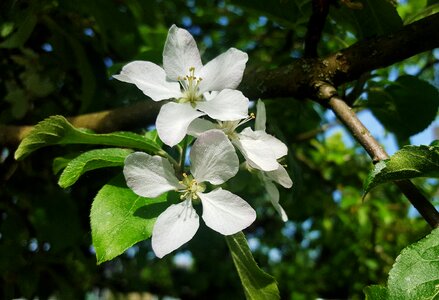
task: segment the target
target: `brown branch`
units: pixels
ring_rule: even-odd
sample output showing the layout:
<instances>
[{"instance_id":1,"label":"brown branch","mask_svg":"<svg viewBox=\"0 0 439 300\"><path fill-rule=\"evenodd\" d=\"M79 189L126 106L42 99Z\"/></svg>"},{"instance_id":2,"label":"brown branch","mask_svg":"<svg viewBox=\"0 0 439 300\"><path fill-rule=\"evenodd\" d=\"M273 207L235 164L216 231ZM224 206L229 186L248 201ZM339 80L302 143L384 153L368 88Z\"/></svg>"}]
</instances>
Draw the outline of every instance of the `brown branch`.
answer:
<instances>
[{"instance_id":1,"label":"brown branch","mask_svg":"<svg viewBox=\"0 0 439 300\"><path fill-rule=\"evenodd\" d=\"M298 99L310 98L316 100L316 86L320 82L326 82L336 86L359 78L363 73L398 62L419 53L439 47L439 12L403 27L397 32L357 43L349 47L322 59L312 58L295 60L289 65L272 70L257 71L253 70L247 71L239 88L249 99L266 98L291 97ZM75 117L78 121L74 126L85 127L101 132L133 128L139 125L145 125L151 122L157 113L160 103L148 101L129 107ZM31 127L0 125L0 145L16 146L22 139ZM125 114L120 114L121 110Z\"/></svg>"},{"instance_id":2,"label":"brown branch","mask_svg":"<svg viewBox=\"0 0 439 300\"><path fill-rule=\"evenodd\" d=\"M336 93L336 89L330 85L324 84L319 85L319 93L320 101L327 101L328 105L333 111L339 119L347 128L366 151L372 159L374 163L389 158L388 155L375 138L371 135L369 131L361 122L352 110ZM395 181L395 183L420 214L429 224L433 228L439 227L439 213L429 201L410 180L403 180L399 181Z\"/></svg>"},{"instance_id":3,"label":"brown branch","mask_svg":"<svg viewBox=\"0 0 439 300\"><path fill-rule=\"evenodd\" d=\"M161 106L165 102L143 101L126 107L81 115L67 118L75 127L90 129L98 133L102 133L139 128L154 123L157 114ZM0 125L0 145L5 146L17 146L22 139L26 136L33 127L34 126L24 126Z\"/></svg>"},{"instance_id":4,"label":"brown branch","mask_svg":"<svg viewBox=\"0 0 439 300\"><path fill-rule=\"evenodd\" d=\"M349 47L321 59L312 58L295 60L291 64L277 69L260 71L249 70L241 83L240 89L246 96L253 99L264 98L293 97L297 99L314 98L313 82L324 81L335 86L358 79L364 73L388 66L417 54L439 47L439 12L430 16L405 26L395 32L378 37L361 41Z\"/></svg>"},{"instance_id":5,"label":"brown branch","mask_svg":"<svg viewBox=\"0 0 439 300\"><path fill-rule=\"evenodd\" d=\"M307 28L308 28L305 38L304 57L309 58L318 56L317 50L318 44L321 38L326 19L328 14L331 1L329 0L312 0L312 14L309 20Z\"/></svg>"}]
</instances>

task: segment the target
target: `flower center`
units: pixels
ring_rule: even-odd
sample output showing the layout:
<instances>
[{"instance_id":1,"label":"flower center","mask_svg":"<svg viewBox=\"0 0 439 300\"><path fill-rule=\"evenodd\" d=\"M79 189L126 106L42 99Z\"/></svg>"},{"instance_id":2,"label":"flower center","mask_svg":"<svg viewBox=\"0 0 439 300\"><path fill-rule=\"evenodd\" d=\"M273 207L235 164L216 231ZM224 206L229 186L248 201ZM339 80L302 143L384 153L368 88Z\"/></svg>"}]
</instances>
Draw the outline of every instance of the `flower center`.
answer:
<instances>
[{"instance_id":1,"label":"flower center","mask_svg":"<svg viewBox=\"0 0 439 300\"><path fill-rule=\"evenodd\" d=\"M177 191L183 194L180 195L180 199L184 200L185 199L196 200L199 198L198 197L197 193L202 192L206 189L206 188L205 184L201 183L199 183L194 179L192 175L188 175L185 173L183 173L183 180L179 181L180 184L184 186L185 187Z\"/></svg>"},{"instance_id":2,"label":"flower center","mask_svg":"<svg viewBox=\"0 0 439 300\"><path fill-rule=\"evenodd\" d=\"M196 104L196 102L203 100L203 96L199 91L199 85L202 80L202 78L198 77L198 79L195 75L195 69L196 68L193 67L189 68L189 75L184 76L183 78L179 76L178 80L181 85L183 89L183 95L179 100L180 103L190 103L193 108L195 108Z\"/></svg>"},{"instance_id":3,"label":"flower center","mask_svg":"<svg viewBox=\"0 0 439 300\"><path fill-rule=\"evenodd\" d=\"M255 115L256 114L252 113L246 118L238 121L218 121L218 128L224 132L228 137L231 140L237 139L238 135L236 131L237 127L238 127L254 119L255 119Z\"/></svg>"}]
</instances>

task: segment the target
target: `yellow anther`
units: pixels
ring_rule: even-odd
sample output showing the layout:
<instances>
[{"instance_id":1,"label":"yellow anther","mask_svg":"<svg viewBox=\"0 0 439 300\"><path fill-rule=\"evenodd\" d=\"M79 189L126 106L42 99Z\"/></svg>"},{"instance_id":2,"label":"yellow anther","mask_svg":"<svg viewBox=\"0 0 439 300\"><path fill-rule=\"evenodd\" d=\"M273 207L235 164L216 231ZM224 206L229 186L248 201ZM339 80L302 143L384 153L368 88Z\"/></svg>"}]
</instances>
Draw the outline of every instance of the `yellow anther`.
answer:
<instances>
[{"instance_id":1,"label":"yellow anther","mask_svg":"<svg viewBox=\"0 0 439 300\"><path fill-rule=\"evenodd\" d=\"M186 178L188 176L186 175L188 174L184 173L181 175Z\"/></svg>"},{"instance_id":2,"label":"yellow anther","mask_svg":"<svg viewBox=\"0 0 439 300\"><path fill-rule=\"evenodd\" d=\"M250 118L255 119L256 117L254 113L250 113Z\"/></svg>"},{"instance_id":3,"label":"yellow anther","mask_svg":"<svg viewBox=\"0 0 439 300\"><path fill-rule=\"evenodd\" d=\"M194 72L195 71L195 67L190 67L189 70L190 72Z\"/></svg>"}]
</instances>

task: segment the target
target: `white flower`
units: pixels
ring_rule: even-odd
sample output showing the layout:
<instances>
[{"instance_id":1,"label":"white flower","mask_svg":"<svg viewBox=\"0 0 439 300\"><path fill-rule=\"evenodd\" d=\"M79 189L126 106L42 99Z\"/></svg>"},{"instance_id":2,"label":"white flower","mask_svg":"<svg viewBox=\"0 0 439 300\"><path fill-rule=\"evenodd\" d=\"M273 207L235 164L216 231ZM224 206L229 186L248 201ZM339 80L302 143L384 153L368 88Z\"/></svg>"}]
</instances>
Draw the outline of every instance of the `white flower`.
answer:
<instances>
[{"instance_id":1,"label":"white flower","mask_svg":"<svg viewBox=\"0 0 439 300\"><path fill-rule=\"evenodd\" d=\"M286 155L288 150L285 144L273 136L265 132L266 115L265 106L262 101L258 101L257 106L257 112L254 132L249 126L240 132L236 132L236 128L254 118L253 115L245 119L237 121L227 121L223 122L219 121L217 124L201 119L194 120L189 126L188 133L195 136L199 136L203 132L213 129L221 129L229 138L245 157L248 168L252 169L256 169L261 179L273 205L280 215L283 221L287 221L288 218L284 210L279 203L279 192L274 182L279 184L286 188L291 188L292 181L284 167L277 160Z\"/></svg>"},{"instance_id":2,"label":"white flower","mask_svg":"<svg viewBox=\"0 0 439 300\"><path fill-rule=\"evenodd\" d=\"M218 188L208 193L204 193L206 187L204 182L208 182L214 185L220 185L238 173L239 161L232 145L224 133L217 129L201 134L194 144L190 152L191 168L191 175L183 174L183 179L179 181L171 164L164 157L152 156L142 152L136 152L128 156L125 161L124 173L128 187L140 196L154 198L168 191L175 190L181 194L182 203L170 205L157 219L153 229L152 238L152 247L156 255L160 258L178 248L194 236L199 226L199 218L191 203L201 201L203 209L202 217L207 226L224 235L230 235L240 231L252 224L256 217L256 213L246 201L229 191Z\"/></svg>"},{"instance_id":3,"label":"white flower","mask_svg":"<svg viewBox=\"0 0 439 300\"><path fill-rule=\"evenodd\" d=\"M173 146L180 142L186 134L187 128L194 119L206 114L211 118L223 121L243 119L248 113L248 99L239 91L234 90L241 81L248 57L246 53L234 48L230 49L203 66L197 46L195 41L188 31L173 25L169 30L163 53L163 68L151 62L145 61L134 61L124 66L120 74L112 77L122 81L134 84L155 102L173 98L177 101L163 105L158 115L156 125L159 136L166 145ZM206 100L206 93L217 90L216 96Z\"/></svg>"},{"instance_id":4,"label":"white flower","mask_svg":"<svg viewBox=\"0 0 439 300\"><path fill-rule=\"evenodd\" d=\"M276 171L279 167L278 159L286 155L288 150L285 144L273 136L265 132L265 107L262 101L258 101L258 111L255 124L255 131L247 127L239 133L236 130L238 127L254 118L253 114L245 119L233 121L220 121L216 124L203 119L194 120L190 125L187 132L193 136L197 136L203 132L213 129L220 129L227 135L233 144L238 148L245 158L248 164L253 168L265 171Z\"/></svg>"}]
</instances>

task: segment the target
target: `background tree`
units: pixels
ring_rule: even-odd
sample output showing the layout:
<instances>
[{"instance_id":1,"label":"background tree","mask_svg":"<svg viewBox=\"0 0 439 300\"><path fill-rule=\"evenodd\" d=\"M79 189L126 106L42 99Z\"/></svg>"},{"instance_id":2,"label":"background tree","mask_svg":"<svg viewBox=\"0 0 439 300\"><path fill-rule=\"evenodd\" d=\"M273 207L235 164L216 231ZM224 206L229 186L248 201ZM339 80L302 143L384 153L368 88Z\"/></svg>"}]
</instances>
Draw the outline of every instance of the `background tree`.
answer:
<instances>
[{"instance_id":1,"label":"background tree","mask_svg":"<svg viewBox=\"0 0 439 300\"><path fill-rule=\"evenodd\" d=\"M14 150L33 125L52 115L65 115L76 126L102 132L133 130L143 133L153 124L159 107L134 87L111 79L126 62L141 59L161 64L163 44L171 23L187 28L201 47L204 62L233 46L249 53L247 72L240 87L251 100L264 99L267 106L268 131L281 138L290 147L286 162L294 182L293 190L281 190L281 202L291 220L283 223L268 203L263 189L254 185L249 174L234 179L233 189L257 209L258 219L246 232L253 255L261 267L277 279L282 299L335 298L364 298L362 290L367 285L386 282L389 271L401 249L425 236L439 221L438 215L433 206L437 204L437 180L417 178L414 183L399 180L398 185L386 184L372 190L363 198L363 184L374 164L389 157L358 119L358 113L369 110L395 138L399 147L410 144L410 137L428 127L436 119L438 103L438 72L439 18L437 1L390 1L382 0L352 1L294 0L273 2L240 0L230 1L79 1L5 1L0 4L0 124L1 159L0 286L5 299L21 297L45 299L54 294L62 299L92 297L111 290L112 294L147 291L161 296L169 295L185 299L240 298L244 295L224 239L204 227L186 247L161 260L155 259L148 241L137 244L115 259L97 266L91 241L89 217L91 204L99 189L122 170L118 167L86 173L75 185L62 190L54 173L63 162L59 159L52 163L54 157L73 157L91 146L47 147L20 161L14 160ZM430 158L433 168L420 174L437 176L438 159L434 151ZM335 132L331 128L339 128L341 122L348 130ZM407 178L390 176L380 181ZM338 120L331 117L330 110L337 114ZM359 143L353 143L349 136L355 137Z\"/></svg>"}]
</instances>

